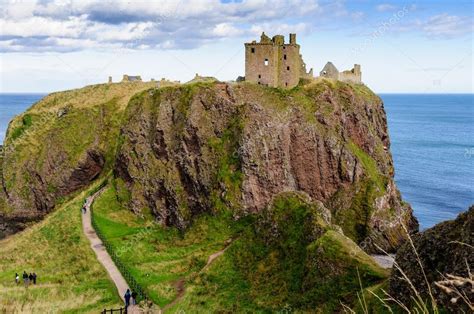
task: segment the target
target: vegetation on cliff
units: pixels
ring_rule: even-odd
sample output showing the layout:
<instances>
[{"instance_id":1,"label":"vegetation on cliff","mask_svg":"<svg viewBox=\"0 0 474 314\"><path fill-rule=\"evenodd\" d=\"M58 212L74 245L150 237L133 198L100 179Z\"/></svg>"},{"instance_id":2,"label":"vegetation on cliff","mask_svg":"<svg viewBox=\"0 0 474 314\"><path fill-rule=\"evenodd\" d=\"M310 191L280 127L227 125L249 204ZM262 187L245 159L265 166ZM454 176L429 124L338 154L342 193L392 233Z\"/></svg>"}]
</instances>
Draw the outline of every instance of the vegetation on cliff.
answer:
<instances>
[{"instance_id":1,"label":"vegetation on cliff","mask_svg":"<svg viewBox=\"0 0 474 314\"><path fill-rule=\"evenodd\" d=\"M149 83L132 83L128 84L106 84L90 86L80 89L50 94L35 104L24 113L14 118L10 123L4 145L4 153L1 160L2 166L0 204L0 215L3 221L10 222L9 227L0 223L0 238L3 232L7 234L23 228L31 221L36 221L46 214L71 193L87 186L102 173L107 173L114 162L115 152L123 112L130 97L139 91L154 86Z\"/></svg>"}]
</instances>

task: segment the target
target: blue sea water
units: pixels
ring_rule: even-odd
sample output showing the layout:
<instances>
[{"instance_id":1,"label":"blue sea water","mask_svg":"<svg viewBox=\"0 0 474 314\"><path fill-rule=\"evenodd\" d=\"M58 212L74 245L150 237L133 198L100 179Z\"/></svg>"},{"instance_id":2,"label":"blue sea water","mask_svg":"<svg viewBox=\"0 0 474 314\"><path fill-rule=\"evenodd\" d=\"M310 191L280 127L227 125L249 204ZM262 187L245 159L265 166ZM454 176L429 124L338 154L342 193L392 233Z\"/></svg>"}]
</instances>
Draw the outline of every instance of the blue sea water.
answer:
<instances>
[{"instance_id":1,"label":"blue sea water","mask_svg":"<svg viewBox=\"0 0 474 314\"><path fill-rule=\"evenodd\" d=\"M388 125L391 142L391 151L394 159L395 171L395 179L403 198L411 204L420 223L420 228L424 229L444 220L451 219L474 203L474 94L430 94L382 94L388 121Z\"/></svg>"},{"instance_id":2,"label":"blue sea water","mask_svg":"<svg viewBox=\"0 0 474 314\"><path fill-rule=\"evenodd\" d=\"M11 120L14 116L19 114L23 112L28 108L34 103L42 98L46 94L15 94L0 94L0 144L3 143L8 125Z\"/></svg>"},{"instance_id":3,"label":"blue sea water","mask_svg":"<svg viewBox=\"0 0 474 314\"><path fill-rule=\"evenodd\" d=\"M395 179L404 199L411 204L420 223L422 230L444 220L451 219L474 203L474 94L447 94L443 95L433 94L382 94L388 121L389 131L392 145L391 150L393 155L395 167ZM45 95L37 94L0 94L0 139L2 143L9 122L14 116L22 112Z\"/></svg>"}]
</instances>

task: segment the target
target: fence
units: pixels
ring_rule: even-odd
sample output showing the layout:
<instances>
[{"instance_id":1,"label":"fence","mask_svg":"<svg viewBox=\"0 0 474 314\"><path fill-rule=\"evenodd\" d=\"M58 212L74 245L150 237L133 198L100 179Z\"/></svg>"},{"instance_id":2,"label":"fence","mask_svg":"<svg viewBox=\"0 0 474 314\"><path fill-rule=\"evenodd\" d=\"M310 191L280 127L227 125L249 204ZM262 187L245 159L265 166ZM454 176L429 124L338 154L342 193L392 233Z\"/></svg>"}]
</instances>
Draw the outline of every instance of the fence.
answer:
<instances>
[{"instance_id":1,"label":"fence","mask_svg":"<svg viewBox=\"0 0 474 314\"><path fill-rule=\"evenodd\" d=\"M109 314L117 313L121 313L119 314L125 313L123 314L127 313L127 312L126 308L120 308L118 309L108 309L110 310L105 309L100 313L102 314L106 314L111 313Z\"/></svg>"},{"instance_id":2,"label":"fence","mask_svg":"<svg viewBox=\"0 0 474 314\"><path fill-rule=\"evenodd\" d=\"M91 222L92 226L109 254L122 275L127 282L131 290L136 292L138 297L136 301L144 300L148 300L148 298L144 291L126 267L119 258L115 251L113 247L110 243L105 237L98 226L95 220L93 210L93 201L90 206ZM104 180L91 194L92 195L96 193L102 189L107 185L108 181ZM118 311L118 310L112 310L114 311ZM113 311L111 310L107 310L108 311Z\"/></svg>"}]
</instances>

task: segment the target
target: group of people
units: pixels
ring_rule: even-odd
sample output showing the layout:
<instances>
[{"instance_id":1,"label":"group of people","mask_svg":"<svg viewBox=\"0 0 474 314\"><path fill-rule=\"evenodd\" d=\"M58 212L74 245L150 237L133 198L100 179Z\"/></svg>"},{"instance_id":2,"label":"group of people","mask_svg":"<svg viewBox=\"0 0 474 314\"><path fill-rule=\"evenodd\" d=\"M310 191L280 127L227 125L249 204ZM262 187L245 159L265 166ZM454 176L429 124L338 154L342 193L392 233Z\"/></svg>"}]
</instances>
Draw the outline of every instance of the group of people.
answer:
<instances>
[{"instance_id":1,"label":"group of people","mask_svg":"<svg viewBox=\"0 0 474 314\"><path fill-rule=\"evenodd\" d=\"M134 305L136 304L137 293L135 291L131 292L128 288L124 296L125 301L125 305L126 309L130 304L130 301L132 302L131 304Z\"/></svg>"},{"instance_id":2,"label":"group of people","mask_svg":"<svg viewBox=\"0 0 474 314\"><path fill-rule=\"evenodd\" d=\"M31 284L36 284L37 276L35 272L29 274L24 271L22 277L25 287L28 287L30 283ZM19 284L20 282L20 277L18 273L16 273L15 276L15 280L16 284Z\"/></svg>"}]
</instances>

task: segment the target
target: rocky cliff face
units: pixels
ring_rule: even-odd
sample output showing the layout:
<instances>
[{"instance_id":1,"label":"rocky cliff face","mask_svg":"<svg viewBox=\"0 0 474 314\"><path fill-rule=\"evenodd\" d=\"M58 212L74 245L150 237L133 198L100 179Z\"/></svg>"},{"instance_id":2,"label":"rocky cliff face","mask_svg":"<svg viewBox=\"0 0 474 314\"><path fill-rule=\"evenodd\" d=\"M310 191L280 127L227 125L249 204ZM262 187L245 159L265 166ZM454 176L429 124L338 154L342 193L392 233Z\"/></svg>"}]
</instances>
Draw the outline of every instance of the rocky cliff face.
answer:
<instances>
[{"instance_id":1,"label":"rocky cliff face","mask_svg":"<svg viewBox=\"0 0 474 314\"><path fill-rule=\"evenodd\" d=\"M0 237L22 229L30 223L38 220L51 211L53 207L65 197L87 185L105 171L110 170L114 157L122 113L130 97L137 92L152 87L152 84L138 83L108 84L89 86L82 89L50 94L22 114L11 121L5 142L4 152L0 160L1 168L0 217Z\"/></svg>"},{"instance_id":2,"label":"rocky cliff face","mask_svg":"<svg viewBox=\"0 0 474 314\"><path fill-rule=\"evenodd\" d=\"M467 211L459 215L455 220L443 222L423 232L413 236L413 245L416 250L408 243L404 244L397 253L396 261L414 287L424 300L430 301L429 288L438 305L452 313L472 312L472 303L474 296L472 270L474 263L474 206L471 206ZM394 269L390 279L390 294L398 300L407 305L411 303L415 293L399 271ZM467 300L471 303L470 309ZM421 263L423 271L419 264Z\"/></svg>"},{"instance_id":3,"label":"rocky cliff face","mask_svg":"<svg viewBox=\"0 0 474 314\"><path fill-rule=\"evenodd\" d=\"M418 228L409 205L402 202L393 180L393 167L385 114L381 100L366 87L338 82L320 81L289 91L276 90L250 84L229 84L221 83L197 84L149 90L137 95L129 102L120 137L121 142L115 165L116 184L120 199L136 213L152 212L163 224L186 228L198 213L230 209L235 216L262 211L279 192L296 191L306 193L312 200L321 202L331 211L333 223L340 225L345 234L361 245L366 251L374 251L376 244L387 250L394 250L404 239L401 222L412 230Z\"/></svg>"},{"instance_id":4,"label":"rocky cliff face","mask_svg":"<svg viewBox=\"0 0 474 314\"><path fill-rule=\"evenodd\" d=\"M139 83L96 85L77 90L51 94L11 122L7 136L4 157L2 161L2 194L0 200L3 233L10 233L43 216L66 197L112 169L119 200L137 214L151 213L164 224L184 229L192 223L194 217L202 212L231 211L235 217L262 211L274 197L282 192L293 191L304 193L314 201L322 202L331 212L332 223L339 225L346 235L358 243L367 251L375 251L375 244L392 251L403 241L402 222L411 230L418 227L409 205L403 203L393 180L393 167L385 114L381 100L364 86L322 80L290 90L279 90L246 83L234 84L207 82L171 87L153 88L151 84Z\"/></svg>"}]
</instances>

